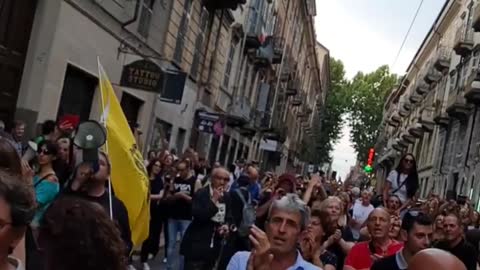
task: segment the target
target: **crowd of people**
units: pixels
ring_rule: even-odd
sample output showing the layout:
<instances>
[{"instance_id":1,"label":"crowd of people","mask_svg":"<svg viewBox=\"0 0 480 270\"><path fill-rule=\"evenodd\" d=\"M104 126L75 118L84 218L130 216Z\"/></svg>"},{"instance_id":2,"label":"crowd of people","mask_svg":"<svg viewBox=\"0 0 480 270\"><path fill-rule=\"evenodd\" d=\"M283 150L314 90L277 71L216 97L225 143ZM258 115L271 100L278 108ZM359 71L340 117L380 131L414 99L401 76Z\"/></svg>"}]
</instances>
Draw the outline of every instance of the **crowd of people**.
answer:
<instances>
[{"instance_id":1,"label":"crowd of people","mask_svg":"<svg viewBox=\"0 0 480 270\"><path fill-rule=\"evenodd\" d=\"M343 183L321 172L304 175L261 170L258 163L240 159L226 168L217 162L211 162L201 157L192 147L178 155L173 150L163 149L147 152L145 163L150 181L150 213L149 236L139 248L132 245L127 208L108 187L111 169L108 153L99 152L98 168L92 168L92 163L76 163L71 134L75 128L67 124L47 120L42 127L41 135L32 139L37 146L34 159L26 158L29 147L24 140L25 123L18 121L9 132L0 130L0 269L55 270L97 269L126 270L138 265L145 270L151 269L150 261L162 252L168 270L240 270L295 269L358 270L425 269L431 267L438 269L477 269L480 242L479 215L468 198L450 192L445 199L431 193L424 201L418 198L418 178L414 155L408 154L402 157L397 168L388 175L383 191L378 193L371 187L359 187L348 181ZM161 251L162 238L165 247Z\"/></svg>"}]
</instances>

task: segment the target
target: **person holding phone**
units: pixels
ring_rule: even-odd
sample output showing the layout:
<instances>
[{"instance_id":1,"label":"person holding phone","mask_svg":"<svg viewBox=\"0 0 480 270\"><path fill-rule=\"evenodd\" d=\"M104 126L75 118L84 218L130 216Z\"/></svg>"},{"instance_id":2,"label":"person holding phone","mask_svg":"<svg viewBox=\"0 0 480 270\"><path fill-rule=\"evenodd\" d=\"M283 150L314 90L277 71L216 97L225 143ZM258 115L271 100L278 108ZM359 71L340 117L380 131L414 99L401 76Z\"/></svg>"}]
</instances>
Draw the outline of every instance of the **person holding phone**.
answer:
<instances>
[{"instance_id":1,"label":"person holding phone","mask_svg":"<svg viewBox=\"0 0 480 270\"><path fill-rule=\"evenodd\" d=\"M397 168L391 171L386 179L384 188L383 192L384 206L388 205L388 199L391 194L397 195L400 200L402 205L400 207L397 211L397 215L398 215L405 210L416 200L419 186L419 184L416 161L412 154L405 154L401 159Z\"/></svg>"}]
</instances>

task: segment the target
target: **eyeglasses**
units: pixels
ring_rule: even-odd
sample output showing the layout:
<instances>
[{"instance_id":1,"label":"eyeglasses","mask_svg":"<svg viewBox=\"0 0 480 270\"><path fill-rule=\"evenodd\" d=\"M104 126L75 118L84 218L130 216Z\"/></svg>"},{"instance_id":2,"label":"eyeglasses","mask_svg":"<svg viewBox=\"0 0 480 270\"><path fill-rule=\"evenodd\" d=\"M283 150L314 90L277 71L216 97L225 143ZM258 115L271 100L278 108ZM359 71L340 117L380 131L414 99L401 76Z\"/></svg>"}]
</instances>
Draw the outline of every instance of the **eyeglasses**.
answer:
<instances>
[{"instance_id":1,"label":"eyeglasses","mask_svg":"<svg viewBox=\"0 0 480 270\"><path fill-rule=\"evenodd\" d=\"M40 154L49 155L51 154L49 150L47 149L38 149L37 153Z\"/></svg>"}]
</instances>

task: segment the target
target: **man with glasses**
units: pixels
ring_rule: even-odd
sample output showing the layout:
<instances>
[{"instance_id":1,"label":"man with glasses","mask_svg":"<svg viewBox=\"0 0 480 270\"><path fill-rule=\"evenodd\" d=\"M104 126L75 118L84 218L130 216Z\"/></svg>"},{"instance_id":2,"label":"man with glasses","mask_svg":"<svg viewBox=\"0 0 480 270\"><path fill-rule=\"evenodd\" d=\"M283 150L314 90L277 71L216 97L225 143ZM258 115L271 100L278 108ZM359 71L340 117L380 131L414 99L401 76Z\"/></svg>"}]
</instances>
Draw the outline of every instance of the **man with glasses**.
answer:
<instances>
[{"instance_id":1,"label":"man with glasses","mask_svg":"<svg viewBox=\"0 0 480 270\"><path fill-rule=\"evenodd\" d=\"M462 223L460 218L454 213L450 213L445 216L443 226L445 240L441 241L435 245L435 247L449 252L454 255L463 262L468 270L473 270L477 269L477 259L478 255L474 247L464 239L464 232Z\"/></svg>"},{"instance_id":2,"label":"man with glasses","mask_svg":"<svg viewBox=\"0 0 480 270\"><path fill-rule=\"evenodd\" d=\"M226 186L230 178L227 170L222 167L213 170L212 173L210 185L199 190L195 193L192 203L192 210L193 220L186 231L180 247L180 252L185 258L185 270L208 270L214 268L216 258L218 257L222 241L227 235L229 231L229 224L232 224L232 218L230 214L231 211L229 203L230 199L226 190Z\"/></svg>"},{"instance_id":3,"label":"man with glasses","mask_svg":"<svg viewBox=\"0 0 480 270\"><path fill-rule=\"evenodd\" d=\"M430 247L433 234L433 223L430 217L420 212L412 211L406 213L402 221L401 232L400 232L403 239L405 239L404 248L393 255L384 258L376 261L370 270L407 270L409 263L415 254L416 254L420 251Z\"/></svg>"},{"instance_id":4,"label":"man with glasses","mask_svg":"<svg viewBox=\"0 0 480 270\"><path fill-rule=\"evenodd\" d=\"M369 269L375 261L386 256L392 255L399 251L403 246L403 244L391 239L388 234L391 226L390 215L384 208L377 208L371 212L367 220L367 227L371 237L371 241L357 243L352 248L345 261L344 270L358 270Z\"/></svg>"}]
</instances>

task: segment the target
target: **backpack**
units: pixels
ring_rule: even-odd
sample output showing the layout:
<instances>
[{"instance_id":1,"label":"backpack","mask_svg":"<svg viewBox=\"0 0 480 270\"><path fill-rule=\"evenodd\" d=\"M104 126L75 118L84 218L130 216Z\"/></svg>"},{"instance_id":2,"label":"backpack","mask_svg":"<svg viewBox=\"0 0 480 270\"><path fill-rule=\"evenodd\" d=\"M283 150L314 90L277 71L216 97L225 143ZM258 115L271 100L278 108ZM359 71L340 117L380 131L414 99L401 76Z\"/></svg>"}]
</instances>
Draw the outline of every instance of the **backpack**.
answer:
<instances>
[{"instance_id":1,"label":"backpack","mask_svg":"<svg viewBox=\"0 0 480 270\"><path fill-rule=\"evenodd\" d=\"M250 228L255 224L256 216L256 211L252 203L251 196L249 192L247 192L248 196L248 199L246 200L243 195L240 189L235 190L235 191L241 200L243 204L242 214L242 218L240 224L240 225L237 229L238 232L240 236L245 237L249 235L250 233Z\"/></svg>"}]
</instances>

